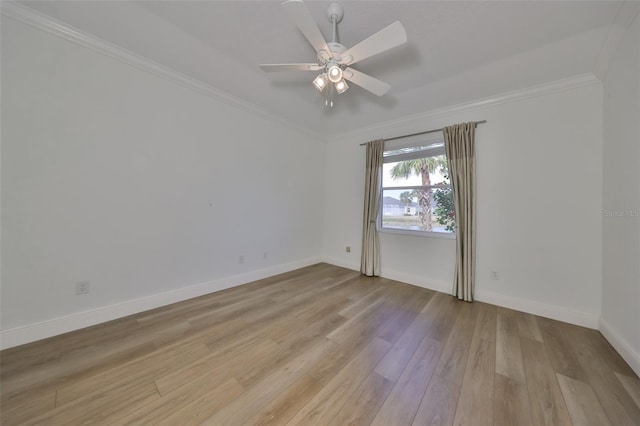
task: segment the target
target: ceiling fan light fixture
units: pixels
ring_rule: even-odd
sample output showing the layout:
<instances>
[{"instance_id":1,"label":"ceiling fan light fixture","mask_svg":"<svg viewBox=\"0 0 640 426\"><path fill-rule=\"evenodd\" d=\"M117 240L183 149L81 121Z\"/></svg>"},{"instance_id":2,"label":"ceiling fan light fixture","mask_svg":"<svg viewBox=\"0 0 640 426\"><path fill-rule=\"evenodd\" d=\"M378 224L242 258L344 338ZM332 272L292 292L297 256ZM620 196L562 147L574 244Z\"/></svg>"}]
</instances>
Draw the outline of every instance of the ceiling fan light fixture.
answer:
<instances>
[{"instance_id":1,"label":"ceiling fan light fixture","mask_svg":"<svg viewBox=\"0 0 640 426\"><path fill-rule=\"evenodd\" d=\"M321 92L323 91L326 86L328 82L328 78L325 73L322 73L317 76L313 81L314 86Z\"/></svg>"},{"instance_id":2,"label":"ceiling fan light fixture","mask_svg":"<svg viewBox=\"0 0 640 426\"><path fill-rule=\"evenodd\" d=\"M334 64L329 67L328 72L328 77L331 82L335 83L339 82L342 78L342 70L339 66Z\"/></svg>"},{"instance_id":3,"label":"ceiling fan light fixture","mask_svg":"<svg viewBox=\"0 0 640 426\"><path fill-rule=\"evenodd\" d=\"M335 82L335 87L338 94L341 94L345 92L349 87L344 79L341 79L341 80L336 83Z\"/></svg>"},{"instance_id":4,"label":"ceiling fan light fixture","mask_svg":"<svg viewBox=\"0 0 640 426\"><path fill-rule=\"evenodd\" d=\"M265 72L286 71L311 71L320 73L313 81L314 86L327 97L326 106L333 106L335 93L344 93L349 87L346 80L378 96L383 96L390 89L389 85L351 67L357 63L408 42L406 32L401 23L397 21L387 26L356 44L348 48L340 43L338 37L338 24L343 18L344 10L339 4L331 3L327 10L327 16L333 25L333 41L327 42L310 12L302 0L286 0L282 4L290 18L317 53L317 63L260 64L260 68Z\"/></svg>"}]
</instances>

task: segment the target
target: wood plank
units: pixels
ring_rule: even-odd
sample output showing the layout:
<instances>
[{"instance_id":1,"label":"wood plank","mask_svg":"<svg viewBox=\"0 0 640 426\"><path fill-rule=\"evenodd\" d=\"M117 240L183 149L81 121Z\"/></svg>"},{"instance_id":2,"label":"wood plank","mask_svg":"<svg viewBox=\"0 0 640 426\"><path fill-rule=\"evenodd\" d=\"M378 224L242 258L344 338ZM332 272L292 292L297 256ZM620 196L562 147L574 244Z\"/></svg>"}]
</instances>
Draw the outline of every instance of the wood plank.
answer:
<instances>
[{"instance_id":1,"label":"wood plank","mask_svg":"<svg viewBox=\"0 0 640 426\"><path fill-rule=\"evenodd\" d=\"M372 342L358 354L316 394L288 424L293 425L326 424L333 418L363 381L373 370L379 361L389 349L391 344L379 338L374 338Z\"/></svg>"},{"instance_id":2,"label":"wood plank","mask_svg":"<svg viewBox=\"0 0 640 426\"><path fill-rule=\"evenodd\" d=\"M249 323L274 319L284 316L296 316L318 305L326 305L332 302L335 303L342 298L341 293L348 294L349 289L348 282L354 276L353 274L338 280L329 280L327 284L323 285L317 285L310 289L302 287L296 290L295 294L287 294L288 298L280 300L278 297L271 297L271 304L262 309L249 311L242 314L242 318Z\"/></svg>"},{"instance_id":3,"label":"wood plank","mask_svg":"<svg viewBox=\"0 0 640 426\"><path fill-rule=\"evenodd\" d=\"M640 419L640 409L615 375L615 372L626 372L631 376L635 376L633 372L617 353L613 352L610 345L599 332L575 326L570 326L562 324L563 330L571 330L566 336L577 357L587 377L587 383L592 387L611 423L615 425L637 425L637 419Z\"/></svg>"},{"instance_id":4,"label":"wood plank","mask_svg":"<svg viewBox=\"0 0 640 426\"><path fill-rule=\"evenodd\" d=\"M617 373L614 373L624 388L631 397L637 406L640 407L640 380L636 377L631 377Z\"/></svg>"},{"instance_id":5,"label":"wood plank","mask_svg":"<svg viewBox=\"0 0 640 426\"><path fill-rule=\"evenodd\" d=\"M522 312L518 312L517 317L518 330L520 336L528 339L537 341L542 343L543 339L536 320L536 316L531 314Z\"/></svg>"},{"instance_id":6,"label":"wood plank","mask_svg":"<svg viewBox=\"0 0 640 426\"><path fill-rule=\"evenodd\" d=\"M561 327L559 322L545 318L539 317L535 319L538 324L549 358L555 372L568 377L583 381L587 381L587 376L579 362Z\"/></svg>"},{"instance_id":7,"label":"wood plank","mask_svg":"<svg viewBox=\"0 0 640 426\"><path fill-rule=\"evenodd\" d=\"M572 425L571 421L560 389L543 343L525 338L521 338L521 343L523 354L528 392L533 424L536 425Z\"/></svg>"},{"instance_id":8,"label":"wood plank","mask_svg":"<svg viewBox=\"0 0 640 426\"><path fill-rule=\"evenodd\" d=\"M422 311L426 305L433 296L433 293L417 291L419 289L413 288L409 288L406 292L406 296L397 302L399 308L397 314L382 327L378 333L377 336L391 343L396 342L414 320Z\"/></svg>"},{"instance_id":9,"label":"wood plank","mask_svg":"<svg viewBox=\"0 0 640 426\"><path fill-rule=\"evenodd\" d=\"M264 296L255 299L251 298L243 299L231 304L222 306L216 309L206 311L194 316L187 316L186 319L195 327L206 327L212 325L218 324L224 321L233 319L242 318L243 315L257 309L262 310L274 305L274 301L269 296Z\"/></svg>"},{"instance_id":10,"label":"wood plank","mask_svg":"<svg viewBox=\"0 0 640 426\"><path fill-rule=\"evenodd\" d=\"M456 305L458 314L445 345L442 354L427 388L413 422L414 425L436 424L449 425L453 423L459 394L465 372L470 346L476 326L476 321L478 314L478 310L474 309L471 304L462 302Z\"/></svg>"},{"instance_id":11,"label":"wood plank","mask_svg":"<svg viewBox=\"0 0 640 426\"><path fill-rule=\"evenodd\" d=\"M388 397L373 420L372 424L377 425L402 424L411 424L418 409L442 351L443 344L426 336L417 349Z\"/></svg>"},{"instance_id":12,"label":"wood plank","mask_svg":"<svg viewBox=\"0 0 640 426\"><path fill-rule=\"evenodd\" d=\"M324 349L328 351L332 348L326 344L326 334L344 322L344 318L338 315L325 318L324 321L315 323L308 327L295 332L279 343L281 350L271 355L262 357L259 362L252 364L246 365L242 371L236 373L234 376L244 387L249 388L261 380L272 371L288 363L295 357L320 343L326 346Z\"/></svg>"},{"instance_id":13,"label":"wood plank","mask_svg":"<svg viewBox=\"0 0 640 426\"><path fill-rule=\"evenodd\" d=\"M61 354L60 350L56 348L55 340L51 338L4 350L0 359L0 380L5 380L11 377L13 374L20 375L27 369L45 364L49 365L56 362L60 358Z\"/></svg>"},{"instance_id":14,"label":"wood plank","mask_svg":"<svg viewBox=\"0 0 640 426\"><path fill-rule=\"evenodd\" d=\"M93 424L104 423L109 416L122 412L130 408L148 403L160 397L152 380L148 377L143 377L124 384L120 387L99 393L95 393L88 396L77 399L70 403L58 407L45 414L27 422L28 425L46 423L63 425L74 424Z\"/></svg>"},{"instance_id":15,"label":"wood plank","mask_svg":"<svg viewBox=\"0 0 640 426\"><path fill-rule=\"evenodd\" d=\"M83 356L76 354L71 354L67 357L61 359L52 364L43 364L35 368L26 369L23 374L15 376L2 382L2 404L18 405L30 400L34 393L49 392L64 384L76 380L81 380L86 377L136 357L143 356L156 349L152 342L146 339L152 339L152 336L147 336L136 341L132 338L115 341L110 345L103 345L89 351L83 351Z\"/></svg>"},{"instance_id":16,"label":"wood plank","mask_svg":"<svg viewBox=\"0 0 640 426\"><path fill-rule=\"evenodd\" d=\"M493 424L493 395L490 390L494 388L494 379L495 347L492 342L482 339L478 339L472 344L468 360L468 364L465 373L453 423L454 425L487 424Z\"/></svg>"},{"instance_id":17,"label":"wood plank","mask_svg":"<svg viewBox=\"0 0 640 426\"><path fill-rule=\"evenodd\" d=\"M286 341L290 341L293 335L297 335L301 333L310 326L311 323L292 316L286 315L286 316L266 322L269 326L265 328L260 327L261 333L264 336L280 344ZM329 318L337 318L336 314L327 314L320 322L325 322Z\"/></svg>"},{"instance_id":18,"label":"wood plank","mask_svg":"<svg viewBox=\"0 0 640 426\"><path fill-rule=\"evenodd\" d=\"M77 381L62 385L58 388L56 402L58 406L69 403L76 399L98 392L103 392L116 388L129 381L146 376L156 377L188 365L209 355L211 351L203 344L197 344L192 346L176 347L169 351L156 351L150 354Z\"/></svg>"},{"instance_id":19,"label":"wood plank","mask_svg":"<svg viewBox=\"0 0 640 426\"><path fill-rule=\"evenodd\" d=\"M254 416L247 420L246 424L257 425L281 425L287 422L312 398L320 391L323 385L314 378L305 373L301 378L296 381L267 405L257 412Z\"/></svg>"},{"instance_id":20,"label":"wood plank","mask_svg":"<svg viewBox=\"0 0 640 426\"><path fill-rule=\"evenodd\" d=\"M581 354L592 359L599 358L602 369L609 369L622 374L632 377L637 375L620 355L615 350L611 344L607 341L599 331L557 321L556 325L562 329L575 354Z\"/></svg>"},{"instance_id":21,"label":"wood plank","mask_svg":"<svg viewBox=\"0 0 640 426\"><path fill-rule=\"evenodd\" d=\"M205 375L216 373L216 381L221 382L225 381L237 373L243 371L247 365L253 365L260 362L264 358L280 352L280 346L273 341L257 338L253 338L242 342L204 357L184 367L155 377L155 383L160 394L164 395L193 381Z\"/></svg>"},{"instance_id":22,"label":"wood plank","mask_svg":"<svg viewBox=\"0 0 640 426\"><path fill-rule=\"evenodd\" d=\"M152 341L156 348L163 348L183 339L195 334L195 331L192 326L188 321L178 321L174 324L168 324L164 330L157 335Z\"/></svg>"},{"instance_id":23,"label":"wood plank","mask_svg":"<svg viewBox=\"0 0 640 426\"><path fill-rule=\"evenodd\" d=\"M360 288L362 287L359 274L356 276L349 276L333 283L332 285L319 288L317 292L312 295L310 303L298 306L291 310L290 315L300 318L306 321L312 321L322 317L321 312L329 310L333 314L337 310L347 306L352 303L349 298L361 292ZM367 294L375 289L368 287L366 290Z\"/></svg>"},{"instance_id":24,"label":"wood plank","mask_svg":"<svg viewBox=\"0 0 640 426\"><path fill-rule=\"evenodd\" d=\"M353 340L341 345L329 340L327 344L332 346L328 349L327 356L316 363L307 373L321 383L326 384L341 370L345 367L350 360L373 340L373 338L367 340L363 339Z\"/></svg>"},{"instance_id":25,"label":"wood plank","mask_svg":"<svg viewBox=\"0 0 640 426\"><path fill-rule=\"evenodd\" d=\"M225 424L246 424L248 419L259 413L294 383L304 375L306 371L320 359L325 356L328 348L324 341L318 341L306 350L300 352L286 363L275 369L269 369L270 374L265 375L263 379L249 387L244 393L202 423L206 424L218 425Z\"/></svg>"},{"instance_id":26,"label":"wood plank","mask_svg":"<svg viewBox=\"0 0 640 426\"><path fill-rule=\"evenodd\" d=\"M196 326L190 323L190 328L191 334L167 343L160 348L169 348L177 345L178 346L202 343L209 346L214 351L216 343L223 346L229 341L236 339L239 333L243 335L253 328L240 318L235 318L224 322Z\"/></svg>"},{"instance_id":27,"label":"wood plank","mask_svg":"<svg viewBox=\"0 0 640 426\"><path fill-rule=\"evenodd\" d=\"M192 419L201 417L204 409L207 417L216 412L215 407L222 408L224 402L229 402L245 390L232 378L224 381L219 378L216 372L211 372L192 381L181 387L173 389L164 395L145 404L138 404L130 410L123 410L105 419L110 425L121 424L157 424L171 417L175 419L174 414L180 412L179 417L184 417L181 421L182 425ZM217 404L211 404L210 399L215 399ZM190 406L187 410L182 411L186 406ZM206 408L201 406L206 404Z\"/></svg>"},{"instance_id":28,"label":"wood plank","mask_svg":"<svg viewBox=\"0 0 640 426\"><path fill-rule=\"evenodd\" d=\"M465 303L447 295L379 277L364 277L353 271L323 263L225 290L0 352L0 398L2 425L25 424L250 424L369 424L375 421L391 425L472 423L501 425L588 424L637 425L640 418L640 380L599 332L482 303Z\"/></svg>"},{"instance_id":29,"label":"wood plank","mask_svg":"<svg viewBox=\"0 0 640 426\"><path fill-rule=\"evenodd\" d=\"M556 374L569 414L574 425L595 426L606 426L611 425L607 416L601 406L597 398L590 385L578 380L560 374Z\"/></svg>"},{"instance_id":30,"label":"wood plank","mask_svg":"<svg viewBox=\"0 0 640 426\"><path fill-rule=\"evenodd\" d=\"M372 291L365 296L357 299L349 304L339 311L339 314L347 318L352 318L356 315L365 310L373 303L379 299L383 298L384 293L388 291L387 287L380 286L372 287Z\"/></svg>"},{"instance_id":31,"label":"wood plank","mask_svg":"<svg viewBox=\"0 0 640 426\"><path fill-rule=\"evenodd\" d=\"M454 319L458 311L465 302L462 302L449 295L442 293L436 293L422 310L422 314L426 315L428 327L425 331L425 336L444 343L448 338L455 321Z\"/></svg>"},{"instance_id":32,"label":"wood plank","mask_svg":"<svg viewBox=\"0 0 640 426\"><path fill-rule=\"evenodd\" d=\"M396 341L380 363L376 367L375 372L394 382L399 378L411 358L418 347L422 342L424 338L424 331L429 328L430 318L423 313L418 315L405 331L401 337Z\"/></svg>"},{"instance_id":33,"label":"wood plank","mask_svg":"<svg viewBox=\"0 0 640 426\"><path fill-rule=\"evenodd\" d=\"M475 302L471 304L472 308L477 311L477 319L474 334L474 338L486 340L490 342L496 342L497 324L497 308L496 306L480 302ZM458 301L458 303L468 303L466 302L462 302Z\"/></svg>"},{"instance_id":34,"label":"wood plank","mask_svg":"<svg viewBox=\"0 0 640 426\"><path fill-rule=\"evenodd\" d=\"M395 307L391 302L386 302L382 299L378 299L364 310L354 317L347 320L340 326L326 336L337 343L342 344L349 340L360 337L366 338L376 332L380 326L392 316L395 311Z\"/></svg>"},{"instance_id":35,"label":"wood plank","mask_svg":"<svg viewBox=\"0 0 640 426\"><path fill-rule=\"evenodd\" d=\"M491 306L486 305L477 305L480 309L469 352L467 364L461 390L459 397L453 424L458 425L484 424L489 425L494 423L493 402L493 394L490 390L494 389L494 385L496 354L496 308Z\"/></svg>"},{"instance_id":36,"label":"wood plank","mask_svg":"<svg viewBox=\"0 0 640 426\"><path fill-rule=\"evenodd\" d=\"M496 350L495 372L525 385L525 375L521 348L517 322L517 312L508 309L498 308L497 313Z\"/></svg>"},{"instance_id":37,"label":"wood plank","mask_svg":"<svg viewBox=\"0 0 640 426\"><path fill-rule=\"evenodd\" d=\"M7 425L17 425L25 423L29 419L40 416L54 409L55 405L56 394L55 391L49 391L37 395L33 395L28 399L24 400L21 404L6 404L2 403L0 407L2 409L0 413L0 424Z\"/></svg>"},{"instance_id":38,"label":"wood plank","mask_svg":"<svg viewBox=\"0 0 640 426\"><path fill-rule=\"evenodd\" d=\"M495 378L494 407L494 426L533 426L527 388L526 384L496 373Z\"/></svg>"},{"instance_id":39,"label":"wood plank","mask_svg":"<svg viewBox=\"0 0 640 426\"><path fill-rule=\"evenodd\" d=\"M191 400L191 398L184 400L189 403L175 412L166 411L167 416L163 418L157 415L158 413L152 412L153 416L143 420L144 424L173 425L199 425L206 419L210 417L244 393L246 391L235 379L231 378L218 386L213 390ZM133 420L124 424L137 424ZM163 412L167 408L162 406Z\"/></svg>"},{"instance_id":40,"label":"wood plank","mask_svg":"<svg viewBox=\"0 0 640 426\"><path fill-rule=\"evenodd\" d=\"M360 384L360 385L348 399L337 414L331 420L330 425L336 426L351 425L369 425L378 410L394 386L393 382L373 372Z\"/></svg>"}]
</instances>

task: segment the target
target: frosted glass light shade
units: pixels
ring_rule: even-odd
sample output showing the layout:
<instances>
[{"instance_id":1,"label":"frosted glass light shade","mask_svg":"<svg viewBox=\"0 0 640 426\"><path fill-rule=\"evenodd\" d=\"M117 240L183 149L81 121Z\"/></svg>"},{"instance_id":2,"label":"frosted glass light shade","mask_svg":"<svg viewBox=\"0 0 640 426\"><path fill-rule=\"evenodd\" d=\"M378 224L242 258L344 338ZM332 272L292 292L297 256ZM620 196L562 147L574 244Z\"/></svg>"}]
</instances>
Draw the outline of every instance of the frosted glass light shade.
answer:
<instances>
[{"instance_id":1,"label":"frosted glass light shade","mask_svg":"<svg viewBox=\"0 0 640 426\"><path fill-rule=\"evenodd\" d=\"M338 94L344 93L349 87L344 79L343 79L339 81L335 84L335 87Z\"/></svg>"},{"instance_id":2,"label":"frosted glass light shade","mask_svg":"<svg viewBox=\"0 0 640 426\"><path fill-rule=\"evenodd\" d=\"M332 65L328 70L328 77L331 82L335 83L339 82L342 78L342 71L340 67L336 65Z\"/></svg>"},{"instance_id":3,"label":"frosted glass light shade","mask_svg":"<svg viewBox=\"0 0 640 426\"><path fill-rule=\"evenodd\" d=\"M328 79L325 73L318 75L313 81L314 86L321 92L323 91L326 86L328 82Z\"/></svg>"}]
</instances>

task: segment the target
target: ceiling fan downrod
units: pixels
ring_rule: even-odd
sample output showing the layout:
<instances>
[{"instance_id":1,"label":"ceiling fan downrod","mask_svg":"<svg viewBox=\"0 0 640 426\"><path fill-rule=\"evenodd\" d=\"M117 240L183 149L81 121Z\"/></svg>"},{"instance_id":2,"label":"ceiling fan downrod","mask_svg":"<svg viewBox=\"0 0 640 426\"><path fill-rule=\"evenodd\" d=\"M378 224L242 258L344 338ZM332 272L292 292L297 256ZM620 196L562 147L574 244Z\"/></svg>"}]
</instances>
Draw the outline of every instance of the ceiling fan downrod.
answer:
<instances>
[{"instance_id":1,"label":"ceiling fan downrod","mask_svg":"<svg viewBox=\"0 0 640 426\"><path fill-rule=\"evenodd\" d=\"M342 19L344 15L344 10L340 4L336 3L330 3L327 9L327 16L332 23L333 28L332 43L328 44L331 50L345 50L339 48L338 33L338 24ZM327 64L326 67L329 80L336 84L340 80L343 88L347 85L342 78L342 67L336 63L332 65ZM325 105L331 108L335 105L333 99L335 90L333 90L333 86L329 85L328 90L329 88L328 98L325 99ZM336 72L335 76L336 80L332 77L332 72ZM328 52L331 54L335 52ZM335 61L329 61L330 63Z\"/></svg>"},{"instance_id":2,"label":"ceiling fan downrod","mask_svg":"<svg viewBox=\"0 0 640 426\"><path fill-rule=\"evenodd\" d=\"M337 3L331 3L328 7L327 11L327 15L329 19L333 25L333 42L338 43L337 25L342 19L344 15L344 11L341 5Z\"/></svg>"}]
</instances>

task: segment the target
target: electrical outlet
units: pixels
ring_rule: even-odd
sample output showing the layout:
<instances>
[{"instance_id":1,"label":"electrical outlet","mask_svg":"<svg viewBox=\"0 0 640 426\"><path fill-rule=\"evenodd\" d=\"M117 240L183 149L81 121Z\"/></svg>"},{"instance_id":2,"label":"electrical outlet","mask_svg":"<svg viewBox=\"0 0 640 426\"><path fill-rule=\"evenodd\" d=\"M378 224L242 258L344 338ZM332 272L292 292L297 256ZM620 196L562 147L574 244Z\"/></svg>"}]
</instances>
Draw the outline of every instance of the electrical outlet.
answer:
<instances>
[{"instance_id":1,"label":"electrical outlet","mask_svg":"<svg viewBox=\"0 0 640 426\"><path fill-rule=\"evenodd\" d=\"M491 279L494 280L500 280L500 273L497 271L491 271Z\"/></svg>"},{"instance_id":2,"label":"electrical outlet","mask_svg":"<svg viewBox=\"0 0 640 426\"><path fill-rule=\"evenodd\" d=\"M351 246L346 246L346 249L345 249L347 253L351 253Z\"/></svg>"},{"instance_id":3,"label":"electrical outlet","mask_svg":"<svg viewBox=\"0 0 640 426\"><path fill-rule=\"evenodd\" d=\"M240 264L244 264L244 260L245 260L243 255L240 255L238 259L238 263Z\"/></svg>"},{"instance_id":4,"label":"electrical outlet","mask_svg":"<svg viewBox=\"0 0 640 426\"><path fill-rule=\"evenodd\" d=\"M88 281L80 281L76 283L76 295L80 295L87 294L90 292L90 282Z\"/></svg>"}]
</instances>

